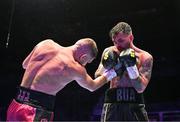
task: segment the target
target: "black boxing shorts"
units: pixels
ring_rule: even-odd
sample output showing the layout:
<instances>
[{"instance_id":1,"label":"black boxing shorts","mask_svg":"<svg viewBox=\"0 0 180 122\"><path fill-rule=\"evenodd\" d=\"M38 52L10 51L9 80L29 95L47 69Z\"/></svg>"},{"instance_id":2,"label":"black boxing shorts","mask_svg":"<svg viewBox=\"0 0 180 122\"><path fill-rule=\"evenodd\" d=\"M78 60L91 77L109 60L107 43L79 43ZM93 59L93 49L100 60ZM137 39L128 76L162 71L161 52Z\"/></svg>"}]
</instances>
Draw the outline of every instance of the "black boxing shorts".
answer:
<instances>
[{"instance_id":1,"label":"black boxing shorts","mask_svg":"<svg viewBox=\"0 0 180 122\"><path fill-rule=\"evenodd\" d=\"M114 121L148 121L148 116L146 111L144 102L143 95L142 93L137 93L135 89L132 87L126 87L122 88L112 88L107 90L105 96L105 101L102 112L101 117L101 122Z\"/></svg>"},{"instance_id":2,"label":"black boxing shorts","mask_svg":"<svg viewBox=\"0 0 180 122\"><path fill-rule=\"evenodd\" d=\"M41 92L36 91L22 87L19 87L18 89L18 93L9 106L8 110L7 111L7 121L24 121L28 122L37 121L43 122L52 121L53 119L54 114L53 112L55 101L55 96L46 94Z\"/></svg>"}]
</instances>

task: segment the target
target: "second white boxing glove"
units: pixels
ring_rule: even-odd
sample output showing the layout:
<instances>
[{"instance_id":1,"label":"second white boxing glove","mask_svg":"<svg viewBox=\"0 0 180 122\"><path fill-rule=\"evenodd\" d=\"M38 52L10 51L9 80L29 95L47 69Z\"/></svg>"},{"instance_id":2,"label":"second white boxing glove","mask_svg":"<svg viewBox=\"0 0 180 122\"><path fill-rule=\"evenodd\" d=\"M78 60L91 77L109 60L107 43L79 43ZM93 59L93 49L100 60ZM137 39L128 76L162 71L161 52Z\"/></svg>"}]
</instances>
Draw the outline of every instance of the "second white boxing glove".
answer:
<instances>
[{"instance_id":1,"label":"second white boxing glove","mask_svg":"<svg viewBox=\"0 0 180 122\"><path fill-rule=\"evenodd\" d=\"M107 81L111 81L113 78L117 76L117 74L114 69L109 69L111 70L105 70L104 74L102 74L106 77Z\"/></svg>"},{"instance_id":2,"label":"second white boxing glove","mask_svg":"<svg viewBox=\"0 0 180 122\"><path fill-rule=\"evenodd\" d=\"M131 79L137 79L139 76L139 72L136 65L128 67L126 67L130 80Z\"/></svg>"}]
</instances>

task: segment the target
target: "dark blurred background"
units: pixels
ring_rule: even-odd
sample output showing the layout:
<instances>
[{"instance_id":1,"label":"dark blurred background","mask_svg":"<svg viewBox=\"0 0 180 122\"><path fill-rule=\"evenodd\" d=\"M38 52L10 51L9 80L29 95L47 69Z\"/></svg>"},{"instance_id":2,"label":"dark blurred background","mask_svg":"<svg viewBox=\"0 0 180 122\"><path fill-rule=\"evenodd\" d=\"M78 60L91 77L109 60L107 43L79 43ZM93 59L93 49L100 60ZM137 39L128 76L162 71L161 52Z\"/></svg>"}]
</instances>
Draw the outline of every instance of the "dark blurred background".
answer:
<instances>
[{"instance_id":1,"label":"dark blurred background","mask_svg":"<svg viewBox=\"0 0 180 122\"><path fill-rule=\"evenodd\" d=\"M86 66L89 74L94 78L94 73L97 68L103 50L112 44L112 43L108 35L110 29L120 21L124 21L130 24L133 30L135 39L134 42L136 46L151 53L154 58L154 63L151 81L144 93L147 105L147 110L150 112L156 112L158 113L166 111L176 111L180 110L180 83L179 79L180 73L179 40L179 32L180 26L179 22L180 12L180 0L150 0L148 1L142 0L74 0L0 0L0 53L1 57L0 62L0 119L5 120L6 112L7 107L16 93L16 87L20 84L24 71L21 65L24 59L38 42L48 38L52 39L63 46L69 46L73 44L80 38L89 37L93 38L97 43L99 50L98 56L93 63ZM76 82L72 82L65 87L62 91L57 94L55 114L55 120L99 120L99 116L101 111L103 98L105 90L109 87L109 83L92 93L87 90L80 87ZM10 32L10 35L8 48L6 48L6 44L8 32Z\"/></svg>"}]
</instances>

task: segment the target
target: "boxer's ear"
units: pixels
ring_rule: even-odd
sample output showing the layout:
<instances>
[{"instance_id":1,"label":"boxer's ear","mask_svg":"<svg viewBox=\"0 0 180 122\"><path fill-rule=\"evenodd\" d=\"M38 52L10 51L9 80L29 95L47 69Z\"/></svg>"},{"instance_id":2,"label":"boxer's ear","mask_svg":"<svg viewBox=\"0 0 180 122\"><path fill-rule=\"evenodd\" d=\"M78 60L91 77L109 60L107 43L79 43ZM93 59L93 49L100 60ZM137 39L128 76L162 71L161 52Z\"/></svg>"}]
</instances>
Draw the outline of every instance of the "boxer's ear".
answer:
<instances>
[{"instance_id":1,"label":"boxer's ear","mask_svg":"<svg viewBox=\"0 0 180 122\"><path fill-rule=\"evenodd\" d=\"M80 62L82 65L86 65L87 59L88 58L87 54L84 54L80 56Z\"/></svg>"},{"instance_id":2,"label":"boxer's ear","mask_svg":"<svg viewBox=\"0 0 180 122\"><path fill-rule=\"evenodd\" d=\"M129 37L129 38L132 42L134 39L134 37L132 33Z\"/></svg>"}]
</instances>

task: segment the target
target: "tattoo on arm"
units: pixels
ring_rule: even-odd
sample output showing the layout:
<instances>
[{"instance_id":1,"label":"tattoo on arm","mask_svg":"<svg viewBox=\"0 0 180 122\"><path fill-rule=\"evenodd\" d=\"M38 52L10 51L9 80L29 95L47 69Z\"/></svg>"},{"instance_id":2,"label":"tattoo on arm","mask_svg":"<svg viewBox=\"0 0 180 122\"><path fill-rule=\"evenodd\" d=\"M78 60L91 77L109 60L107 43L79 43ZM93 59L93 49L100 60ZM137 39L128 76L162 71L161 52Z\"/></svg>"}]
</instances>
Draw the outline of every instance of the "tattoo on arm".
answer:
<instances>
[{"instance_id":1,"label":"tattoo on arm","mask_svg":"<svg viewBox=\"0 0 180 122\"><path fill-rule=\"evenodd\" d=\"M153 63L153 59L151 58L147 58L149 59L146 59L144 63L142 65L139 70L140 74L147 78L147 80L150 80L151 76L152 69Z\"/></svg>"}]
</instances>

